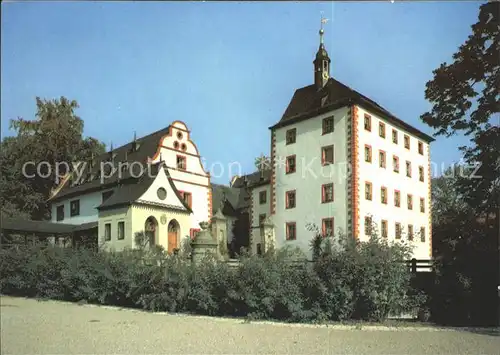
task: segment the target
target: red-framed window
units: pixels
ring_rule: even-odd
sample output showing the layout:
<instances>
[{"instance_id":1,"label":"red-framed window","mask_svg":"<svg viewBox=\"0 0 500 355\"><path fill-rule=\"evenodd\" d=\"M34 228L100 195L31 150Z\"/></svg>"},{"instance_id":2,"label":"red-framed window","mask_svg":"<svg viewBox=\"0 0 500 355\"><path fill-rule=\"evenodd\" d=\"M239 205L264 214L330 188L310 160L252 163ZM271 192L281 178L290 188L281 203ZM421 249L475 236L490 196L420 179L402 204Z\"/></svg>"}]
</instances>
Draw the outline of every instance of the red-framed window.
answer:
<instances>
[{"instance_id":1,"label":"red-framed window","mask_svg":"<svg viewBox=\"0 0 500 355\"><path fill-rule=\"evenodd\" d=\"M373 197L372 192L372 183L370 182L365 182L365 199L371 201Z\"/></svg>"},{"instance_id":2,"label":"red-framed window","mask_svg":"<svg viewBox=\"0 0 500 355\"><path fill-rule=\"evenodd\" d=\"M286 156L286 174L296 173L296 155Z\"/></svg>"},{"instance_id":3,"label":"red-framed window","mask_svg":"<svg viewBox=\"0 0 500 355\"><path fill-rule=\"evenodd\" d=\"M365 114L364 117L364 129L367 131L371 131L371 116L367 114Z\"/></svg>"},{"instance_id":4,"label":"red-framed window","mask_svg":"<svg viewBox=\"0 0 500 355\"><path fill-rule=\"evenodd\" d=\"M186 170L187 166L186 162L186 158L185 156L177 155L176 158L176 165L177 169L182 170Z\"/></svg>"},{"instance_id":5,"label":"red-framed window","mask_svg":"<svg viewBox=\"0 0 500 355\"><path fill-rule=\"evenodd\" d=\"M414 237L414 231L413 226L414 225L410 224L408 226L408 240L413 241Z\"/></svg>"},{"instance_id":6,"label":"red-framed window","mask_svg":"<svg viewBox=\"0 0 500 355\"><path fill-rule=\"evenodd\" d=\"M323 184L321 190L321 199L322 203L326 203L333 202L334 200L334 185L333 183L329 183L327 184Z\"/></svg>"},{"instance_id":7,"label":"red-framed window","mask_svg":"<svg viewBox=\"0 0 500 355\"><path fill-rule=\"evenodd\" d=\"M192 208L192 194L188 192L183 191L179 191L180 194L185 203L190 207L188 208Z\"/></svg>"},{"instance_id":8,"label":"red-framed window","mask_svg":"<svg viewBox=\"0 0 500 355\"><path fill-rule=\"evenodd\" d=\"M418 144L418 151L420 155L423 155L424 153L424 148L423 143L419 141Z\"/></svg>"},{"instance_id":9,"label":"red-framed window","mask_svg":"<svg viewBox=\"0 0 500 355\"><path fill-rule=\"evenodd\" d=\"M366 235L370 235L372 226L372 217L370 216L365 216L364 221L365 236Z\"/></svg>"},{"instance_id":10,"label":"red-framed window","mask_svg":"<svg viewBox=\"0 0 500 355\"><path fill-rule=\"evenodd\" d=\"M408 135L404 135L404 146L406 149L410 149L410 137Z\"/></svg>"},{"instance_id":11,"label":"red-framed window","mask_svg":"<svg viewBox=\"0 0 500 355\"><path fill-rule=\"evenodd\" d=\"M382 150L379 150L379 167L382 168L386 169L386 152Z\"/></svg>"},{"instance_id":12,"label":"red-framed window","mask_svg":"<svg viewBox=\"0 0 500 355\"><path fill-rule=\"evenodd\" d=\"M400 207L401 195L399 190L395 190L394 197L394 203L395 207Z\"/></svg>"},{"instance_id":13,"label":"red-framed window","mask_svg":"<svg viewBox=\"0 0 500 355\"><path fill-rule=\"evenodd\" d=\"M399 159L398 157L393 155L393 171L397 173L399 173Z\"/></svg>"},{"instance_id":14,"label":"red-framed window","mask_svg":"<svg viewBox=\"0 0 500 355\"><path fill-rule=\"evenodd\" d=\"M328 218L326 218L322 219L322 235L325 236L333 236L334 232L334 218L332 217Z\"/></svg>"},{"instance_id":15,"label":"red-framed window","mask_svg":"<svg viewBox=\"0 0 500 355\"><path fill-rule=\"evenodd\" d=\"M292 191L287 191L285 194L285 205L286 209L291 209L296 207L296 190L290 190Z\"/></svg>"},{"instance_id":16,"label":"red-framed window","mask_svg":"<svg viewBox=\"0 0 500 355\"><path fill-rule=\"evenodd\" d=\"M296 142L296 128L293 128L286 131L286 145L293 144Z\"/></svg>"},{"instance_id":17,"label":"red-framed window","mask_svg":"<svg viewBox=\"0 0 500 355\"><path fill-rule=\"evenodd\" d=\"M387 220L382 220L381 223L381 235L383 238L387 238L388 236L388 224Z\"/></svg>"},{"instance_id":18,"label":"red-framed window","mask_svg":"<svg viewBox=\"0 0 500 355\"><path fill-rule=\"evenodd\" d=\"M386 204L387 204L387 188L385 187L381 187L381 203Z\"/></svg>"},{"instance_id":19,"label":"red-framed window","mask_svg":"<svg viewBox=\"0 0 500 355\"><path fill-rule=\"evenodd\" d=\"M406 161L406 176L410 178L411 178L412 175L411 170L411 163L410 161Z\"/></svg>"},{"instance_id":20,"label":"red-framed window","mask_svg":"<svg viewBox=\"0 0 500 355\"><path fill-rule=\"evenodd\" d=\"M402 230L401 223L397 222L395 224L395 235L396 239L401 239Z\"/></svg>"},{"instance_id":21,"label":"red-framed window","mask_svg":"<svg viewBox=\"0 0 500 355\"><path fill-rule=\"evenodd\" d=\"M327 117L322 120L322 135L328 134L334 132L334 116L329 116L331 117Z\"/></svg>"},{"instance_id":22,"label":"red-framed window","mask_svg":"<svg viewBox=\"0 0 500 355\"><path fill-rule=\"evenodd\" d=\"M321 152L322 163L323 167L325 165L333 164L334 162L334 147L335 146L332 145L328 146L322 147Z\"/></svg>"},{"instance_id":23,"label":"red-framed window","mask_svg":"<svg viewBox=\"0 0 500 355\"><path fill-rule=\"evenodd\" d=\"M386 136L386 128L384 123L383 122L379 122L379 135L381 138L385 138Z\"/></svg>"},{"instance_id":24,"label":"red-framed window","mask_svg":"<svg viewBox=\"0 0 500 355\"><path fill-rule=\"evenodd\" d=\"M419 166L419 181L424 182L424 168L423 166Z\"/></svg>"},{"instance_id":25,"label":"red-framed window","mask_svg":"<svg viewBox=\"0 0 500 355\"><path fill-rule=\"evenodd\" d=\"M285 227L286 229L286 239L289 240L296 240L296 222L287 222Z\"/></svg>"},{"instance_id":26,"label":"red-framed window","mask_svg":"<svg viewBox=\"0 0 500 355\"><path fill-rule=\"evenodd\" d=\"M365 154L365 162L371 163L372 161L372 149L370 145L365 145L364 156Z\"/></svg>"},{"instance_id":27,"label":"red-framed window","mask_svg":"<svg viewBox=\"0 0 500 355\"><path fill-rule=\"evenodd\" d=\"M396 129L392 129L392 141L394 144L398 144L398 133Z\"/></svg>"}]
</instances>

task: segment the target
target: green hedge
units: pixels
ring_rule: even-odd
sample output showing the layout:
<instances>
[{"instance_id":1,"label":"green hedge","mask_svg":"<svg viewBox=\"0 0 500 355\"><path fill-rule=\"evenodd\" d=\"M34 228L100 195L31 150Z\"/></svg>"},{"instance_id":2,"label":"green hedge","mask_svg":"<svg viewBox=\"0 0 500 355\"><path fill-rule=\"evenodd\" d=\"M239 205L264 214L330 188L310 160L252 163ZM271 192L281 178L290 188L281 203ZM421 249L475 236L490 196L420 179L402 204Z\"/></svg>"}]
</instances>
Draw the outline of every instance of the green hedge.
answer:
<instances>
[{"instance_id":1,"label":"green hedge","mask_svg":"<svg viewBox=\"0 0 500 355\"><path fill-rule=\"evenodd\" d=\"M300 322L356 319L382 321L391 313L414 311L423 301L422 297L410 288L411 275L408 269L401 261L408 258L408 248L396 245L390 245L375 238L369 242L357 244L328 242L314 262L300 261L290 261L296 254L287 249L272 251L262 257L254 256L242 256L240 267L232 268L225 263L207 259L197 266L179 257L167 257L160 266L144 252L98 253L86 250L76 250L53 247L26 247L1 250L0 287L3 294L141 308L147 310L191 313L218 316L232 316ZM143 262L149 257L153 262Z\"/></svg>"}]
</instances>

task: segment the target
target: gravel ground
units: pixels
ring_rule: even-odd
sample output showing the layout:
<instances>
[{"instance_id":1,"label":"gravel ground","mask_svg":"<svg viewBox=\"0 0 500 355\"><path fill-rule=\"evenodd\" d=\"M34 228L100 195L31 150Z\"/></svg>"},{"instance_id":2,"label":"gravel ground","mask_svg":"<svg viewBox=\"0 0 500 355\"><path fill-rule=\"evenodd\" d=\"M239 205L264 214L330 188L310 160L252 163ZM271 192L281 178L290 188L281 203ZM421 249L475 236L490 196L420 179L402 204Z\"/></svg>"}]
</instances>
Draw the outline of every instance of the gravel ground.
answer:
<instances>
[{"instance_id":1,"label":"gravel ground","mask_svg":"<svg viewBox=\"0 0 500 355\"><path fill-rule=\"evenodd\" d=\"M163 314L51 301L39 301L21 298L1 297L1 354L199 354L396 354L500 354L500 335L495 331L464 330L442 329L426 327L400 327L396 328L380 327L364 327L360 330L352 327L272 324L263 322L245 323L240 320Z\"/></svg>"}]
</instances>

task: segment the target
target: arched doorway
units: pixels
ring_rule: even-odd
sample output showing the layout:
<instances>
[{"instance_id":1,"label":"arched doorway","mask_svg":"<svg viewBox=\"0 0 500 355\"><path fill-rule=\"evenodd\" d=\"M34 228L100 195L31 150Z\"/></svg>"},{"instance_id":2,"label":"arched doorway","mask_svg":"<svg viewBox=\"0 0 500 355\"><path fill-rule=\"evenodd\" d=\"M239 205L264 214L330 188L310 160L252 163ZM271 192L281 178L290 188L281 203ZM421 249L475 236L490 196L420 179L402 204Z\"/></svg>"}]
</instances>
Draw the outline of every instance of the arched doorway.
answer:
<instances>
[{"instance_id":1,"label":"arched doorway","mask_svg":"<svg viewBox=\"0 0 500 355\"><path fill-rule=\"evenodd\" d=\"M146 219L145 226L144 231L145 229L145 245L151 248L155 245L157 244L158 238L158 223L155 217L151 216Z\"/></svg>"},{"instance_id":2,"label":"arched doorway","mask_svg":"<svg viewBox=\"0 0 500 355\"><path fill-rule=\"evenodd\" d=\"M174 219L169 222L168 227L168 254L173 253L174 249L178 248L178 242L180 231L179 223Z\"/></svg>"}]
</instances>

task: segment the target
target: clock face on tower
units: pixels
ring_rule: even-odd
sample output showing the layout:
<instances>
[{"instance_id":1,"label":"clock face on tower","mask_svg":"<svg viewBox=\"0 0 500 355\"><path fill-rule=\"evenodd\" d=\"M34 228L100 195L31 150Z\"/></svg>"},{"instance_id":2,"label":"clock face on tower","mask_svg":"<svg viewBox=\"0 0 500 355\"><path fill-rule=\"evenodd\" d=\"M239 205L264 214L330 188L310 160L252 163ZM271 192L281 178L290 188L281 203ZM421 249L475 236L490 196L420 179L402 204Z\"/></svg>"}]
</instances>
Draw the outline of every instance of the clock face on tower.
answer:
<instances>
[{"instance_id":1,"label":"clock face on tower","mask_svg":"<svg viewBox=\"0 0 500 355\"><path fill-rule=\"evenodd\" d=\"M328 73L326 72L323 73L323 78L326 79L328 79Z\"/></svg>"}]
</instances>

